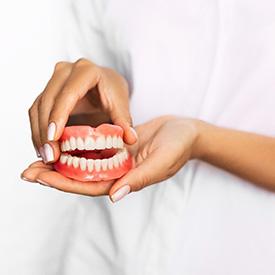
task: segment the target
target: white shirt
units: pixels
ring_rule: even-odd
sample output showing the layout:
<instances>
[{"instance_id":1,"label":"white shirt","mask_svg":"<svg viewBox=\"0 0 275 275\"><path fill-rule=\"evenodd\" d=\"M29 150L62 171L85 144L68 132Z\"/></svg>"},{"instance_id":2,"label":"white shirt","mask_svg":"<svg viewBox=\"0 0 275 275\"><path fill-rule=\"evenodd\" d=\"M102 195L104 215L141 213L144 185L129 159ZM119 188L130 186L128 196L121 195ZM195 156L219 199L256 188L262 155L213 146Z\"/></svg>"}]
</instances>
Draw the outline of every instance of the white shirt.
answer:
<instances>
[{"instance_id":1,"label":"white shirt","mask_svg":"<svg viewBox=\"0 0 275 275\"><path fill-rule=\"evenodd\" d=\"M199 118L218 125L269 135L275 135L275 35L275 2L271 0L169 0L133 1L127 0L105 1L79 0L74 2L71 17L66 21L68 33L67 46L70 58L74 60L82 56L91 59L99 64L113 67L127 78L131 87L131 111L136 125L160 115L169 114ZM115 205L111 204L107 198L94 198L80 197L76 211L72 218L74 230L62 237L69 239L62 264L63 274L138 275L226 275L267 275L275 273L275 196L229 173L199 161L191 161L176 176L164 182L131 194Z\"/></svg>"}]
</instances>

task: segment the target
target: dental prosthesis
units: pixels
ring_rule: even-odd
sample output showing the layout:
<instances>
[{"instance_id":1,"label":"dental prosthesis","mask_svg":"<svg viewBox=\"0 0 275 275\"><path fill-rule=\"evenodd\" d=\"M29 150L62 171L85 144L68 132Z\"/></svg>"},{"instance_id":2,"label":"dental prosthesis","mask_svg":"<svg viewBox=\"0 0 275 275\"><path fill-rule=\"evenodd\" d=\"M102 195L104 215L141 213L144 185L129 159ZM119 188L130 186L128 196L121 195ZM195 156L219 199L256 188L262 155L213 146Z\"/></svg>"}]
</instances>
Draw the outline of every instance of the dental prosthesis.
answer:
<instances>
[{"instance_id":1,"label":"dental prosthesis","mask_svg":"<svg viewBox=\"0 0 275 275\"><path fill-rule=\"evenodd\" d=\"M119 178L128 172L132 167L132 159L126 148L124 147L123 138L123 129L118 126L110 124L102 124L95 128L88 126L72 126L66 127L60 139L61 155L59 160L54 165L55 170L67 177L80 181L105 181Z\"/></svg>"}]
</instances>

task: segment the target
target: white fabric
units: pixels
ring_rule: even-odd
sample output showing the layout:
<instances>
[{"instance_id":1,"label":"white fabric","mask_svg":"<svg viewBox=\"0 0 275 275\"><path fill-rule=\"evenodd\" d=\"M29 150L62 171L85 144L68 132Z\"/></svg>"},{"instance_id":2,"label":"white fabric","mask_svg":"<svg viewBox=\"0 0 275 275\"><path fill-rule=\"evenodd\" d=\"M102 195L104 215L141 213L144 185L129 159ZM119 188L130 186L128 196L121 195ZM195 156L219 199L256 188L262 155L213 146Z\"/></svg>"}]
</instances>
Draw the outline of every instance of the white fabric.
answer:
<instances>
[{"instance_id":1,"label":"white fabric","mask_svg":"<svg viewBox=\"0 0 275 275\"><path fill-rule=\"evenodd\" d=\"M274 103L275 97L275 2L271 0L149 0L132 1L128 0L74 0L66 2L59 16L59 24L64 27L57 42L63 44L64 57L73 60L83 56L103 65L110 66L121 72L129 80L132 89L131 108L135 124L141 123L159 115L172 114L195 117L220 125L270 135L275 135ZM14 253L21 251L21 258L27 259L17 272L6 272L6 274L85 275L91 274L110 275L221 275L271 275L275 273L275 196L233 175L202 162L192 161L170 180L129 195L117 204L111 204L107 197L95 198L75 196L76 202L69 205L58 199L54 205L59 218L53 219L54 213L46 215L47 226L38 227L39 234L45 233L45 243L30 243L31 250L15 248ZM16 270L17 257L10 270ZM35 233L27 231L24 235Z\"/></svg>"},{"instance_id":2,"label":"white fabric","mask_svg":"<svg viewBox=\"0 0 275 275\"><path fill-rule=\"evenodd\" d=\"M275 95L275 5L274 1L228 0L203 0L139 1L117 0L113 1L77 1L74 8L82 22L80 26L82 30L83 40L86 44L85 57L113 67L125 75L131 84L132 90L131 108L135 123L141 123L159 115L168 114L196 117L220 125L270 135L275 135L274 103ZM152 275L177 274L200 275L241 274L275 274L275 199L274 194L264 191L233 175L204 163L195 161L188 164L172 179L129 196L116 205L111 205L107 199L80 198L75 223L76 227L64 263L66 275L77 274L148 274ZM103 60L94 47L98 42L113 58ZM95 32L100 39L93 41Z\"/></svg>"}]
</instances>

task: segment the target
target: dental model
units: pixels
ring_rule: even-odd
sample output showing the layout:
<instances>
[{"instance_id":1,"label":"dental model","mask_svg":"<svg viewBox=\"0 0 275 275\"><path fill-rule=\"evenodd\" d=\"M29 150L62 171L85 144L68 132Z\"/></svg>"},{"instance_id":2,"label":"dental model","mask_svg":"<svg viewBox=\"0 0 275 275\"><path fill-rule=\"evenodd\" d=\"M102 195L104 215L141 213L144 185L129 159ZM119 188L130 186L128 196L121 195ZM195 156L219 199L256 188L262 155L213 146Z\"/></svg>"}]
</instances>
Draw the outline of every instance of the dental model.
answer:
<instances>
[{"instance_id":1,"label":"dental model","mask_svg":"<svg viewBox=\"0 0 275 275\"><path fill-rule=\"evenodd\" d=\"M132 159L126 148L124 147L123 138L123 129L119 126L108 124L102 124L96 128L89 126L74 126L66 127L60 139L61 153L60 159L54 164L54 168L60 173L67 177L81 181L105 181L119 178L132 168Z\"/></svg>"}]
</instances>

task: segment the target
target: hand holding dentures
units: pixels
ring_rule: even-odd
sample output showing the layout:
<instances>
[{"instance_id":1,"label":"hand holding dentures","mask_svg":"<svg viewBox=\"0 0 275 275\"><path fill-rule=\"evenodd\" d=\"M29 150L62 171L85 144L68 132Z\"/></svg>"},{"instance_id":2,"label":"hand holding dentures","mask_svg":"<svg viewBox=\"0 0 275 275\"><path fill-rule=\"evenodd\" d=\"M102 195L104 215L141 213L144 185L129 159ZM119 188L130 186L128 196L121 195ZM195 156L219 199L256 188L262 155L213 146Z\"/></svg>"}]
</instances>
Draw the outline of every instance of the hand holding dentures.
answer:
<instances>
[{"instance_id":1,"label":"hand holding dentures","mask_svg":"<svg viewBox=\"0 0 275 275\"><path fill-rule=\"evenodd\" d=\"M67 192L92 196L109 195L112 201L117 201L130 192L139 190L151 184L159 182L173 175L192 157L198 134L197 121L189 119L182 119L171 116L160 117L141 125L137 126L135 130L131 127L131 117L129 111L127 82L124 78L111 69L100 67L87 60L82 59L74 63L62 62L57 64L52 77L44 90L36 99L29 111L32 133L32 139L35 147L44 160L35 162L22 173L22 178L27 181L36 182ZM105 124L112 121L114 125Z\"/></svg>"}]
</instances>

